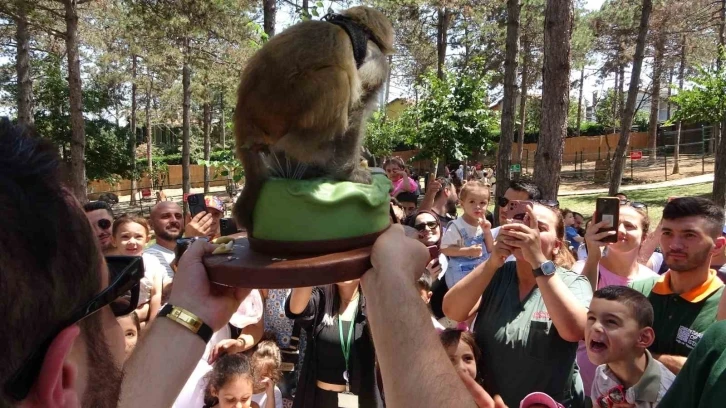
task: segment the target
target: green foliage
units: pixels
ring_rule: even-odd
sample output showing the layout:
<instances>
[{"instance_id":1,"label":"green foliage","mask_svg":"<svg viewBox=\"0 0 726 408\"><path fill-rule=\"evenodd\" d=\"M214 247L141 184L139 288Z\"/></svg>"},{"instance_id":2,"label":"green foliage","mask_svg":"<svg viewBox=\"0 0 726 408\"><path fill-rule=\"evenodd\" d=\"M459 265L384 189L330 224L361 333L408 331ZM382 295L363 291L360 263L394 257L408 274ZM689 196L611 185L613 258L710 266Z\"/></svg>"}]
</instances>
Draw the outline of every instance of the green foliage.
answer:
<instances>
[{"instance_id":1,"label":"green foliage","mask_svg":"<svg viewBox=\"0 0 726 408\"><path fill-rule=\"evenodd\" d=\"M488 78L472 72L463 71L461 72L449 72L444 79L437 78L434 72L427 73L420 87L421 100L403 116L413 128L408 132L411 136L408 142L420 148L419 158L432 159L443 158L447 160L462 160L476 152L489 151L495 147L492 132L499 124L498 112L490 110L487 105L487 88Z\"/></svg>"},{"instance_id":2,"label":"green foliage","mask_svg":"<svg viewBox=\"0 0 726 408\"><path fill-rule=\"evenodd\" d=\"M204 165L215 168L216 170L214 177L231 177L234 181L236 183L240 181L244 175L244 170L240 161L236 159L232 151L228 150L222 150L209 155L215 157L215 159L207 161L203 160L198 160L197 165Z\"/></svg>"},{"instance_id":3,"label":"green foliage","mask_svg":"<svg viewBox=\"0 0 726 408\"><path fill-rule=\"evenodd\" d=\"M406 122L403 118L405 114L396 119L387 118L382 112L376 110L367 124L364 145L373 156L378 157L390 156L395 148L407 140L406 135L407 130L406 126Z\"/></svg>"},{"instance_id":4,"label":"green foliage","mask_svg":"<svg viewBox=\"0 0 726 408\"><path fill-rule=\"evenodd\" d=\"M671 101L677 104L678 108L675 112L674 117L674 121L681 120L688 122L719 122L726 118L726 66L719 69L715 68L697 67L697 74L688 79L694 85L691 89L683 90L671 97Z\"/></svg>"}]
</instances>

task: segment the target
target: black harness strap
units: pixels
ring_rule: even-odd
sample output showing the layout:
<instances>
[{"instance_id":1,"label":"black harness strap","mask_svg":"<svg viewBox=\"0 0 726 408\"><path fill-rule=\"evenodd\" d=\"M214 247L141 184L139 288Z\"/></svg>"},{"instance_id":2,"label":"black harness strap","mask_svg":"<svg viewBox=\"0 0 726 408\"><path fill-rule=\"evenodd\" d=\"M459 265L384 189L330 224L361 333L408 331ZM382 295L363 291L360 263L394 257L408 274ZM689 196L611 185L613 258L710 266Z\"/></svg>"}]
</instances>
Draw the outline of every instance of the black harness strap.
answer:
<instances>
[{"instance_id":1,"label":"black harness strap","mask_svg":"<svg viewBox=\"0 0 726 408\"><path fill-rule=\"evenodd\" d=\"M350 38L356 63L358 69L364 63L367 50L367 40L374 40L367 31L358 24L354 22L349 18L339 14L330 13L323 17L323 20L340 27L344 29Z\"/></svg>"}]
</instances>

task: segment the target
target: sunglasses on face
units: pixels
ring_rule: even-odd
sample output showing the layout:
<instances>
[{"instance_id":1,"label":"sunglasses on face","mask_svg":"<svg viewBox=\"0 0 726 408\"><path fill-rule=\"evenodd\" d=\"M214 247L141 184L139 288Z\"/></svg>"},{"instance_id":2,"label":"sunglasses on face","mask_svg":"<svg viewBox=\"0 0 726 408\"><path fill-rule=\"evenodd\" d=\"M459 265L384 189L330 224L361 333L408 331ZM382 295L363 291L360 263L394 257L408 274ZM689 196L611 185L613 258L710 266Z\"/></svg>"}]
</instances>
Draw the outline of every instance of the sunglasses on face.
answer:
<instances>
[{"instance_id":1,"label":"sunglasses on face","mask_svg":"<svg viewBox=\"0 0 726 408\"><path fill-rule=\"evenodd\" d=\"M141 256L107 256L106 261L109 271L109 285L86 304L72 312L70 317L57 327L45 341L30 354L23 362L20 369L8 380L4 387L5 393L15 400L20 401L26 398L39 373L48 348L57 335L66 328L74 325L108 305L116 317L123 316L132 312L137 308L139 297L140 281L144 274L144 266Z\"/></svg>"},{"instance_id":2,"label":"sunglasses on face","mask_svg":"<svg viewBox=\"0 0 726 408\"><path fill-rule=\"evenodd\" d=\"M414 227L416 230L421 231L428 227L428 229L432 230L437 229L439 225L438 222L434 221L428 221L430 222L426 222L415 224Z\"/></svg>"},{"instance_id":3,"label":"sunglasses on face","mask_svg":"<svg viewBox=\"0 0 726 408\"><path fill-rule=\"evenodd\" d=\"M97 223L98 227L103 230L109 229L111 227L112 223L110 220L106 219L99 219Z\"/></svg>"}]
</instances>

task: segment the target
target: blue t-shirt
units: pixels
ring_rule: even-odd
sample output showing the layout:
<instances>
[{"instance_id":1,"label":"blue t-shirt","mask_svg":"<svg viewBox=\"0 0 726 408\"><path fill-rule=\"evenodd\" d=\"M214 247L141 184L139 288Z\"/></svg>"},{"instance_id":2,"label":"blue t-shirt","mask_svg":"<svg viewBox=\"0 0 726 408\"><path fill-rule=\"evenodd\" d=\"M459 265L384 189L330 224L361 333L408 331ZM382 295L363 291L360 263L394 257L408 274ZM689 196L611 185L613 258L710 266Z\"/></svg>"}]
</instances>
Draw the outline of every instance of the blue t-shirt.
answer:
<instances>
[{"instance_id":1,"label":"blue t-shirt","mask_svg":"<svg viewBox=\"0 0 726 408\"><path fill-rule=\"evenodd\" d=\"M580 243L574 240L575 237L579 235L577 231L574 227L570 226L569 226L565 228L566 238L569 241L571 246L576 250L579 248Z\"/></svg>"}]
</instances>

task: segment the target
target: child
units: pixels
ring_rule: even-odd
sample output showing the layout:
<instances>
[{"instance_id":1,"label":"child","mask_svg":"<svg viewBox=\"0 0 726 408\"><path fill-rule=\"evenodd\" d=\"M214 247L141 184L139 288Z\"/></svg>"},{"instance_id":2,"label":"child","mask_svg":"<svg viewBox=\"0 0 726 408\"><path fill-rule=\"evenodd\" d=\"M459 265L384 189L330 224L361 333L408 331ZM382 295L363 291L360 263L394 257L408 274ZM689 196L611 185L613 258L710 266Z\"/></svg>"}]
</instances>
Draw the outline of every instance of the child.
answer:
<instances>
[{"instance_id":1,"label":"child","mask_svg":"<svg viewBox=\"0 0 726 408\"><path fill-rule=\"evenodd\" d=\"M251 358L253 368L258 378L266 379L267 381L256 382L254 391L256 392L251 399L261 407L271 406L277 408L282 408L282 394L279 388L275 384L279 382L282 375L281 369L282 361L281 351L275 342L271 340L264 340L259 342ZM267 404L271 401L271 405Z\"/></svg>"},{"instance_id":2,"label":"child","mask_svg":"<svg viewBox=\"0 0 726 408\"><path fill-rule=\"evenodd\" d=\"M566 240L568 241L575 252L577 251L581 243L584 242L584 238L580 236L575 226L575 213L568 209L562 209L562 216L564 220L565 226L565 230Z\"/></svg>"},{"instance_id":3,"label":"child","mask_svg":"<svg viewBox=\"0 0 726 408\"><path fill-rule=\"evenodd\" d=\"M415 192L417 189L417 182L408 176L403 160L397 157L393 157L384 162L384 169L388 178L390 179L393 185L393 189L391 193L391 197L396 197L401 191L410 192Z\"/></svg>"},{"instance_id":4,"label":"child","mask_svg":"<svg viewBox=\"0 0 726 408\"><path fill-rule=\"evenodd\" d=\"M653 358L647 348L653 343L655 335L653 328L654 310L646 297L633 289L622 286L608 286L595 292L588 312L585 336L588 357L597 367L591 393L591 397L594 407L611 407L627 404L637 407L656 407L676 377L661 363Z\"/></svg>"},{"instance_id":5,"label":"child","mask_svg":"<svg viewBox=\"0 0 726 408\"><path fill-rule=\"evenodd\" d=\"M480 264L488 259L494 245L491 230L491 223L485 217L490 195L490 189L488 185L480 181L472 181L464 186L461 190L459 197L464 211L464 215L450 223L442 239L441 252L450 258L446 272L444 276L446 284L450 288Z\"/></svg>"},{"instance_id":6,"label":"child","mask_svg":"<svg viewBox=\"0 0 726 408\"><path fill-rule=\"evenodd\" d=\"M124 333L125 345L125 361L128 360L136 345L139 334L141 330L139 319L135 311L130 313L130 314L116 318Z\"/></svg>"},{"instance_id":7,"label":"child","mask_svg":"<svg viewBox=\"0 0 726 408\"><path fill-rule=\"evenodd\" d=\"M225 354L217 360L212 371L205 377L207 384L205 389L204 408L261 408L258 404L252 400L255 371L247 356L238 352L237 354ZM275 408L274 398L267 401L263 408ZM266 387L270 388L272 382L268 379L264 379Z\"/></svg>"},{"instance_id":8,"label":"child","mask_svg":"<svg viewBox=\"0 0 726 408\"><path fill-rule=\"evenodd\" d=\"M418 195L414 193L402 191L396 195L396 198L401 205L404 210L405 214L404 219L402 223L407 224L409 219L416 214L417 207L418 201Z\"/></svg>"},{"instance_id":9,"label":"child","mask_svg":"<svg viewBox=\"0 0 726 408\"><path fill-rule=\"evenodd\" d=\"M113 249L108 255L133 256L142 256L144 249L150 238L150 229L146 220L141 217L134 217L123 215L114 221L112 228L112 241ZM141 280L141 290L139 296L139 306L136 313L140 323L141 333L145 332L156 316L161 307L161 300L163 280L162 272L163 268L155 257L144 257L145 276Z\"/></svg>"},{"instance_id":10,"label":"child","mask_svg":"<svg viewBox=\"0 0 726 408\"><path fill-rule=\"evenodd\" d=\"M440 339L452 363L457 371L466 373L471 376L474 380L478 381L476 363L479 359L481 354L480 350L476 344L473 334L469 332L465 323L459 323L456 329L447 329L440 332Z\"/></svg>"},{"instance_id":11,"label":"child","mask_svg":"<svg viewBox=\"0 0 726 408\"><path fill-rule=\"evenodd\" d=\"M540 392L534 392L527 395L520 403L520 408L564 408L563 405L555 401L552 397L547 394Z\"/></svg>"}]
</instances>

